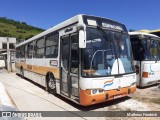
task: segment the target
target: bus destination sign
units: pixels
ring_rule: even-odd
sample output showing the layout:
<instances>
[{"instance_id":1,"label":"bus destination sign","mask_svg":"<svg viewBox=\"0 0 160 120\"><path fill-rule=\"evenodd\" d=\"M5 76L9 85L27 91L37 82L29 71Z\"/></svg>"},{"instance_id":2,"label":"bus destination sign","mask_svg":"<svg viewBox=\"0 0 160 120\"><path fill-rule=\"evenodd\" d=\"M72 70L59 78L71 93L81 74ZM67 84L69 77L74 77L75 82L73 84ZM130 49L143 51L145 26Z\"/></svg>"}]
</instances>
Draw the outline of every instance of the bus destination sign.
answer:
<instances>
[{"instance_id":1,"label":"bus destination sign","mask_svg":"<svg viewBox=\"0 0 160 120\"><path fill-rule=\"evenodd\" d=\"M118 26L106 23L102 23L102 26L107 28L114 29L118 30L123 31L123 28L120 26Z\"/></svg>"}]
</instances>

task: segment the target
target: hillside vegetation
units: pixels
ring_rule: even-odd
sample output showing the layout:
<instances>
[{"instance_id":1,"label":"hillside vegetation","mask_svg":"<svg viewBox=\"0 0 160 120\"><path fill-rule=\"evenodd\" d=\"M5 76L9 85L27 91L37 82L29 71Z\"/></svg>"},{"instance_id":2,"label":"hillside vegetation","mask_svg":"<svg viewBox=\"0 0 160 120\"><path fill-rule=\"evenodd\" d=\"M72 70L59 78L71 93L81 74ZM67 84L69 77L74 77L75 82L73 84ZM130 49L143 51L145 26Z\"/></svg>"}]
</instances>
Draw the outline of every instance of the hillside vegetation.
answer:
<instances>
[{"instance_id":1,"label":"hillside vegetation","mask_svg":"<svg viewBox=\"0 0 160 120\"><path fill-rule=\"evenodd\" d=\"M21 39L26 40L44 31L44 29L39 28L31 26L24 22L21 22L5 18L6 17L0 17L0 37L15 37L17 40L18 43Z\"/></svg>"}]
</instances>

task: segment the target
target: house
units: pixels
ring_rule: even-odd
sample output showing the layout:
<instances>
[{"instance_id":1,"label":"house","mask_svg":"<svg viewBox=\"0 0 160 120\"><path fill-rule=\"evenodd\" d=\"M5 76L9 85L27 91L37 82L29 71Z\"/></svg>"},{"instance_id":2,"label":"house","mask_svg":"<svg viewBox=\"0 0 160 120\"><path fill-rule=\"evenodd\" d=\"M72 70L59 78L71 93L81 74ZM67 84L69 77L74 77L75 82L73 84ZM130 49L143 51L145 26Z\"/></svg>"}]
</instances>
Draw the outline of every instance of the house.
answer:
<instances>
[{"instance_id":1,"label":"house","mask_svg":"<svg viewBox=\"0 0 160 120\"><path fill-rule=\"evenodd\" d=\"M6 37L0 37L0 68L5 68L9 71L15 71L15 59L14 61L15 57L15 50L16 38Z\"/></svg>"}]
</instances>

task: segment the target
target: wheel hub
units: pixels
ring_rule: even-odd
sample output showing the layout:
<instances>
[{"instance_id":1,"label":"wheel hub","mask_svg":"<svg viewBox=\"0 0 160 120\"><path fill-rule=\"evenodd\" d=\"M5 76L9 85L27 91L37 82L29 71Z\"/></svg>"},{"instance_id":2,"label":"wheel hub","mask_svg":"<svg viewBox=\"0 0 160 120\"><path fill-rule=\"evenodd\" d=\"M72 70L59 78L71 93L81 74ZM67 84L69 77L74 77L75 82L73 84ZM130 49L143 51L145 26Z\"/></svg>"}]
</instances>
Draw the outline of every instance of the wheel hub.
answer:
<instances>
[{"instance_id":1,"label":"wheel hub","mask_svg":"<svg viewBox=\"0 0 160 120\"><path fill-rule=\"evenodd\" d=\"M55 89L55 86L54 79L50 78L49 80L49 84L48 82L50 88L53 89Z\"/></svg>"}]
</instances>

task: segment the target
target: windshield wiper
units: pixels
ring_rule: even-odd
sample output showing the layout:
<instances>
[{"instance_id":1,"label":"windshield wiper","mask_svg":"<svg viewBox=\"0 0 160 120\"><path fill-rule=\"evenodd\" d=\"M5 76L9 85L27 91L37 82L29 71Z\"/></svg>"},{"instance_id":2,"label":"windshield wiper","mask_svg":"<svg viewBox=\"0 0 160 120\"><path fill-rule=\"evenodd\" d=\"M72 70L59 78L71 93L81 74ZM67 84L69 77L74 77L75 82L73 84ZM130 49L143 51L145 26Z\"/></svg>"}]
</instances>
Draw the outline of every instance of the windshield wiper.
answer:
<instances>
[{"instance_id":1,"label":"windshield wiper","mask_svg":"<svg viewBox=\"0 0 160 120\"><path fill-rule=\"evenodd\" d=\"M106 39L107 40L111 42L112 42L112 41L108 35L106 33L100 26L97 26L98 29L101 30L101 31Z\"/></svg>"},{"instance_id":2,"label":"windshield wiper","mask_svg":"<svg viewBox=\"0 0 160 120\"><path fill-rule=\"evenodd\" d=\"M111 45L113 41L113 47L116 51L116 53L118 53L117 49L115 47L115 41L111 39L109 35L104 31L106 30L104 30L99 26L96 27L103 33L103 34L106 39L106 41L109 41ZM116 54L115 53L115 58L118 59L118 55Z\"/></svg>"}]
</instances>

